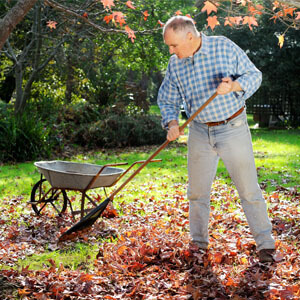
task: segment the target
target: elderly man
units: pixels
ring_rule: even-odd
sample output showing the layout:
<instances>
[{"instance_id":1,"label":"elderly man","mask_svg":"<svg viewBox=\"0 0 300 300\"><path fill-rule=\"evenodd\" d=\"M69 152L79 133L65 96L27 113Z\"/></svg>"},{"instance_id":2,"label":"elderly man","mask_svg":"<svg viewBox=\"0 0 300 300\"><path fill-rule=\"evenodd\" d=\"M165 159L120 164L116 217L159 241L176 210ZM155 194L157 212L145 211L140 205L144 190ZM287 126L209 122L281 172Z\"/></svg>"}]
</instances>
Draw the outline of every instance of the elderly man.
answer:
<instances>
[{"instance_id":1,"label":"elderly man","mask_svg":"<svg viewBox=\"0 0 300 300\"><path fill-rule=\"evenodd\" d=\"M252 234L256 242L260 262L272 262L275 246L271 233L272 227L268 217L266 204L258 184L250 132L247 122L245 108L245 100L251 96L260 86L262 75L241 49L234 43L225 37L219 36L208 36L198 32L191 18L181 16L177 16L172 18L165 24L163 32L164 41L172 55L169 62L165 77L158 94L158 103L161 111L163 124L168 131L167 139L171 141L176 139L183 133L179 131L178 118L180 106L184 100L187 115L194 113L215 91L217 96L191 123L189 130L188 145L188 176L189 182L188 189L190 230L192 244L201 249L207 249L209 241L208 228L210 209L210 191L216 172L219 158L222 159L238 191L245 214Z\"/></svg>"}]
</instances>

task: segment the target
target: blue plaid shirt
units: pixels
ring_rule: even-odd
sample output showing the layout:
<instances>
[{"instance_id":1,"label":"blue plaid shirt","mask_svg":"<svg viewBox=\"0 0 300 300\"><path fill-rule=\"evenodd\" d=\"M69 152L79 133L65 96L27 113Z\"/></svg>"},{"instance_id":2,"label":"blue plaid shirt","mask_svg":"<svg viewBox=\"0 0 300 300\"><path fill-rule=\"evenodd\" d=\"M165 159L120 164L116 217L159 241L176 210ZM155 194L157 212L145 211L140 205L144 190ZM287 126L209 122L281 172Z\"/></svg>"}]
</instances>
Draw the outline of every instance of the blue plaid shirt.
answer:
<instances>
[{"instance_id":1,"label":"blue plaid shirt","mask_svg":"<svg viewBox=\"0 0 300 300\"><path fill-rule=\"evenodd\" d=\"M227 38L222 36L207 36L201 33L202 41L202 47L191 57L182 59L178 59L176 55L171 56L164 80L159 90L157 101L161 111L162 117L162 122L165 127L172 120L178 120L181 104L184 103L187 114L191 115L215 92L217 87L224 77L230 77L239 83L243 91L241 92L234 92L224 95L218 95L194 120L201 123L221 121L227 119L245 105L245 100L249 98L260 86L262 78L262 74L254 65L250 60L244 51L233 42Z\"/></svg>"}]
</instances>

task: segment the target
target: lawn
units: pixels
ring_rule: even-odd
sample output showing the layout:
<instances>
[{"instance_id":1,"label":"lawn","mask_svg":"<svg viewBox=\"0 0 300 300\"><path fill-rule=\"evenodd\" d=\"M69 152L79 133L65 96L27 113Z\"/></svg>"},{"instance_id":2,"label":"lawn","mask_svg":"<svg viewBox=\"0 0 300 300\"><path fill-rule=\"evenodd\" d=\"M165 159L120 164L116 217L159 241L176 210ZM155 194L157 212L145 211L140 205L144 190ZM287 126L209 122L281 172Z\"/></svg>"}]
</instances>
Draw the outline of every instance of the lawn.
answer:
<instances>
[{"instance_id":1,"label":"lawn","mask_svg":"<svg viewBox=\"0 0 300 300\"><path fill-rule=\"evenodd\" d=\"M275 191L278 186L290 188L300 185L300 130L281 130L253 129L254 123L249 115L249 124L251 129L255 158L260 184L267 192ZM32 161L18 164L0 165L0 199L6 196L13 195L22 195L27 198L30 194L33 184L39 180L40 176ZM187 135L181 137L178 143L171 144L159 154L158 158L162 159L162 163L154 163L146 168L159 176L172 173L173 181L186 182L187 178L186 169L187 150L186 145ZM102 164L124 162L133 163L134 161L146 159L156 150L158 146L151 146L131 149L94 151L89 153L81 153L68 159L72 161ZM217 179L230 184L231 181L222 161L220 161L217 173ZM139 176L135 178L134 182L144 181L146 169ZM172 171L176 169L175 173Z\"/></svg>"}]
</instances>

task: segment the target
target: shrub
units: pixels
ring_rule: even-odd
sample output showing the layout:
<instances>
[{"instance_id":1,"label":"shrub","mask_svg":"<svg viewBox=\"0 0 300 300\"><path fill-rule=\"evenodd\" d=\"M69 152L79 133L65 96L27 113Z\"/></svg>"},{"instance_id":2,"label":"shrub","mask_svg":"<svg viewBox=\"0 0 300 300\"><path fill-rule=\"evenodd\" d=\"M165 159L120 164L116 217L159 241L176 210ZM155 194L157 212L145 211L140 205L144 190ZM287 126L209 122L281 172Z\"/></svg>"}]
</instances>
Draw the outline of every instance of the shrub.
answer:
<instances>
[{"instance_id":1,"label":"shrub","mask_svg":"<svg viewBox=\"0 0 300 300\"><path fill-rule=\"evenodd\" d=\"M41 120L27 112L18 117L11 112L7 112L7 114L2 116L0 122L0 162L15 161L20 161L33 160L39 157L47 158L50 154L52 145L49 141L49 129L46 128Z\"/></svg>"},{"instance_id":2,"label":"shrub","mask_svg":"<svg viewBox=\"0 0 300 300\"><path fill-rule=\"evenodd\" d=\"M142 114L120 114L120 111L116 111L106 110L100 111L98 107L92 104L86 103L79 103L65 107L53 104L49 99L44 101L27 109L22 116L18 117L14 116L13 109L6 105L0 105L0 162L35 160L38 159L45 159L50 157L51 153L61 153L66 145L81 146L91 149L99 147L109 148L118 147L136 146L156 144L162 143L167 135L161 127L159 116Z\"/></svg>"},{"instance_id":3,"label":"shrub","mask_svg":"<svg viewBox=\"0 0 300 300\"><path fill-rule=\"evenodd\" d=\"M84 146L93 147L105 147L110 148L115 147L136 146L156 144L163 142L165 139L166 135L165 131L161 128L159 117L151 115L140 115L132 116L113 114L109 114L104 120L104 118L95 122L87 123L80 126L74 134L72 141L77 144Z\"/></svg>"}]
</instances>

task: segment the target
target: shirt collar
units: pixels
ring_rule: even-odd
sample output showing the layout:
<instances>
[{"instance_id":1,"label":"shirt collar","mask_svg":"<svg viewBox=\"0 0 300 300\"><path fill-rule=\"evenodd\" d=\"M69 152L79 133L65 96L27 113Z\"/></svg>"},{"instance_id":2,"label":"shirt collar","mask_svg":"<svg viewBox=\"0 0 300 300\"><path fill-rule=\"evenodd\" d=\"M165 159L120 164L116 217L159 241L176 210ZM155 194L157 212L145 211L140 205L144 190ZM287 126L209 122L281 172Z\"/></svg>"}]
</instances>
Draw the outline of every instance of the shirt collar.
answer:
<instances>
[{"instance_id":1,"label":"shirt collar","mask_svg":"<svg viewBox=\"0 0 300 300\"><path fill-rule=\"evenodd\" d=\"M206 35L202 33L201 32L201 36L202 42L201 40L201 45L200 49L196 52L194 56L201 54L199 53L204 54L208 54L209 50L208 52L208 39Z\"/></svg>"},{"instance_id":2,"label":"shirt collar","mask_svg":"<svg viewBox=\"0 0 300 300\"><path fill-rule=\"evenodd\" d=\"M200 48L194 55L183 59L185 64L189 63L194 61L194 58L198 57L200 54L204 54L204 55L208 54L208 43L207 36L205 34L201 33L201 46Z\"/></svg>"}]
</instances>

